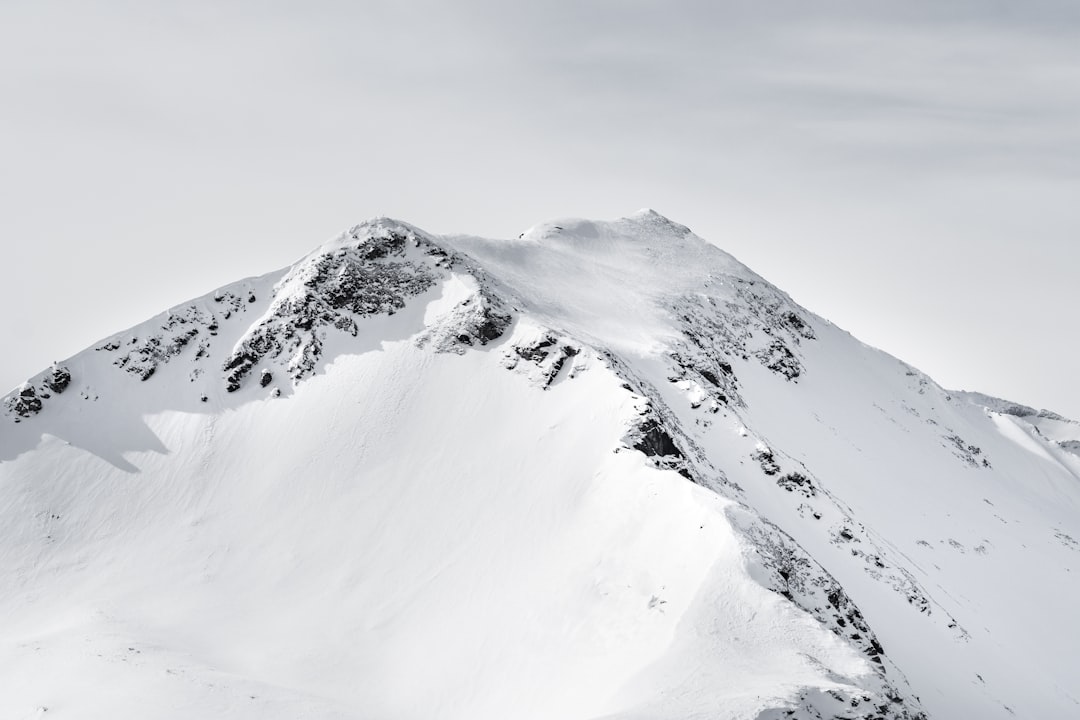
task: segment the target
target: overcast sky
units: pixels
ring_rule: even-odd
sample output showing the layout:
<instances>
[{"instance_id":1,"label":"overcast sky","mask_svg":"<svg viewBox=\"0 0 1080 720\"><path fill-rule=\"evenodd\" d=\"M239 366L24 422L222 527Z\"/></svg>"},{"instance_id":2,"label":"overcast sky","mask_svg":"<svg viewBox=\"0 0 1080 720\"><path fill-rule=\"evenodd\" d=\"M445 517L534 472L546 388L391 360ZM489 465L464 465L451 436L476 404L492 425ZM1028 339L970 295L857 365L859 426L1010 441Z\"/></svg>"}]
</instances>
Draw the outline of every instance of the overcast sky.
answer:
<instances>
[{"instance_id":1,"label":"overcast sky","mask_svg":"<svg viewBox=\"0 0 1080 720\"><path fill-rule=\"evenodd\" d=\"M5 389L113 332L228 282L283 267L352 223L386 214L435 232L509 237L542 220L573 215L609 220L651 206L735 255L812 310L931 374L949 388L975 389L1080 417L1080 3L1071 1L737 2L301 2L1 0L0 5L0 339L0 385Z\"/></svg>"}]
</instances>

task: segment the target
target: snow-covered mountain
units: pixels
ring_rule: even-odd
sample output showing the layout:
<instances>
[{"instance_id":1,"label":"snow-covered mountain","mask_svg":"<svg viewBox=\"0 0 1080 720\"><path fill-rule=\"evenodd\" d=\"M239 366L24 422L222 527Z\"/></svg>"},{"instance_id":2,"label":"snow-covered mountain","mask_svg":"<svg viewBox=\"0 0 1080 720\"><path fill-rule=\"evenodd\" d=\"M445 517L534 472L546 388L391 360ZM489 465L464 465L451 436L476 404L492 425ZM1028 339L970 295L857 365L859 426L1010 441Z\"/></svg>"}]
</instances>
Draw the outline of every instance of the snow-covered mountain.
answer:
<instances>
[{"instance_id":1,"label":"snow-covered mountain","mask_svg":"<svg viewBox=\"0 0 1080 720\"><path fill-rule=\"evenodd\" d=\"M280 272L235 283L111 337L40 374L3 399L0 421L0 718L115 718L613 719L755 718L1080 718L1080 621L1080 423L979 394L947 392L922 373L817 317L725 253L660 215L645 211L611 223L574 220L538 225L512 241L435 235L384 217L359 225Z\"/></svg>"}]
</instances>

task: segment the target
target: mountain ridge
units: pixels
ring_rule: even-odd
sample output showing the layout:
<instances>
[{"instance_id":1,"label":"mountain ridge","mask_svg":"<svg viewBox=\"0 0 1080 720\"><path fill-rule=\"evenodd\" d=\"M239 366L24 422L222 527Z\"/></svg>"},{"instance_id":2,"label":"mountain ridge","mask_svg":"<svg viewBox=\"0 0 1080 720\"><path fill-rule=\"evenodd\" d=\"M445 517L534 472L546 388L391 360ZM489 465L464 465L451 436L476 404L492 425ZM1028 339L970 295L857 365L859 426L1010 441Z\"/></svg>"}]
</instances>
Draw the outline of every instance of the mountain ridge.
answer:
<instances>
[{"instance_id":1,"label":"mountain ridge","mask_svg":"<svg viewBox=\"0 0 1080 720\"><path fill-rule=\"evenodd\" d=\"M761 640L764 648L809 642L820 658L797 671L805 685L763 688L758 699L731 699L720 679L664 674L689 658L723 658L730 673L741 660L718 644L679 635L642 684L659 686L621 707L619 717L689 717L720 706L736 717L942 717L977 708L989 718L1040 707L1060 709L1077 700L1060 683L1034 682L1044 697L1003 676L1007 659L970 672L1002 634L1016 648L1025 641L1003 625L1020 603L1011 595L980 614L952 595L989 587L970 560L928 560L935 551L1004 556L1002 568L1019 571L1019 537L993 527L1043 517L1059 535L1022 534L1071 573L1077 525L1075 484L1080 473L1067 423L1053 418L1053 438L1020 417L953 395L913 368L864 344L806 310L730 256L655 212L643 211L623 220L546 222L509 241L429 234L406 223L380 217L355 226L282 271L234 283L111 337L37 376L3 400L6 416L19 425L0 437L0 464L36 463L46 438L33 427L48 421L48 434L107 463L113 485L151 465L170 478L169 455L190 444L222 453L212 434L235 417L290 416L342 369L353 366L407 383L378 357L391 355L422 378L440 372L488 397L452 363L476 364L477 378L495 383L494 367L526 383L510 393L528 406L546 393L568 404L570 384L601 382L596 401L622 406L613 458L635 450L646 463L637 471L687 479L726 502L722 514L742 549L743 569L730 570L797 608L798 623L813 622L786 640ZM936 476L953 478L954 495L933 500L941 509L922 510L894 488L901 479L919 496L936 497ZM935 517L914 524L924 538L890 516L890 506ZM427 708L455 718L454 702L482 708L489 698L452 695L456 701ZM690 627L714 622L708 608L682 603ZM440 413L461 400L448 389L432 387ZM971 634L974 616L996 628L992 640ZM354 410L357 425L379 436L373 417ZM698 589L721 607L730 601L707 583ZM1013 486L1032 471L1044 476L1043 486ZM984 516L1003 497L1014 514ZM968 523L937 539L954 515ZM196 436L166 428L206 423ZM663 594L649 593L647 610L662 608ZM827 650L814 626L842 644ZM554 429L555 452L572 437ZM983 686L957 692L960 677ZM773 616L789 618L789 611L767 603ZM311 423L321 424L316 408L303 411ZM392 445L407 424L384 438ZM927 664L925 646L941 659Z\"/></svg>"}]
</instances>

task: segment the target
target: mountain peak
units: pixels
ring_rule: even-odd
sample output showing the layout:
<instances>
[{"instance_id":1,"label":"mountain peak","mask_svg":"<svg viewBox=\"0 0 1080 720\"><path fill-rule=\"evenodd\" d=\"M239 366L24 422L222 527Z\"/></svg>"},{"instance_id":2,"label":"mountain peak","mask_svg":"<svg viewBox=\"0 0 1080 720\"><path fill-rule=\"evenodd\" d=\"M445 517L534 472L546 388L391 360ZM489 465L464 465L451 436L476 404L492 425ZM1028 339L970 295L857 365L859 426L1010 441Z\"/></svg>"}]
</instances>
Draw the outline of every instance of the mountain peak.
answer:
<instances>
[{"instance_id":1,"label":"mountain peak","mask_svg":"<svg viewBox=\"0 0 1080 720\"><path fill-rule=\"evenodd\" d=\"M602 346L654 353L680 335L670 318L671 309L692 296L709 296L712 303L737 304L754 287L754 305L765 301L794 318L799 312L789 300L731 257L653 210L647 209L614 221L567 219L538 224L516 241L433 235L405 221L380 215L356 224L281 271L228 286L189 304L170 309L164 316L102 342L94 351L113 354L115 365L145 381L192 345L196 346L194 377L205 383L211 362L220 362L228 392L235 392L255 374L263 384L269 376L281 391L312 374L326 357L327 330L357 337L362 317L392 316L451 277L463 278L473 289L470 311L459 317L453 337L481 345L496 338L508 321L505 306L527 308L554 328L577 333ZM5 401L21 419L39 412L51 392L40 377L37 388L25 386ZM232 338L225 357L219 353L222 337Z\"/></svg>"},{"instance_id":2,"label":"mountain peak","mask_svg":"<svg viewBox=\"0 0 1080 720\"><path fill-rule=\"evenodd\" d=\"M518 239L530 239L540 241L561 238L566 241L591 242L614 238L631 239L637 242L648 242L663 243L693 235L688 228L669 219L651 209L642 209L622 218L612 221L601 221L582 218L565 218L541 223L530 228L520 235Z\"/></svg>"},{"instance_id":3,"label":"mountain peak","mask_svg":"<svg viewBox=\"0 0 1080 720\"><path fill-rule=\"evenodd\" d=\"M651 208L643 208L624 219L637 221L652 227L668 227L682 234L690 232L689 228L670 219Z\"/></svg>"},{"instance_id":4,"label":"mountain peak","mask_svg":"<svg viewBox=\"0 0 1080 720\"><path fill-rule=\"evenodd\" d=\"M299 262L304 262L309 256L335 251L343 247L372 239L376 240L384 240L393 236L408 237L422 237L427 240L432 239L426 232L406 222L386 216L376 216L358 223L315 248L311 253Z\"/></svg>"}]
</instances>

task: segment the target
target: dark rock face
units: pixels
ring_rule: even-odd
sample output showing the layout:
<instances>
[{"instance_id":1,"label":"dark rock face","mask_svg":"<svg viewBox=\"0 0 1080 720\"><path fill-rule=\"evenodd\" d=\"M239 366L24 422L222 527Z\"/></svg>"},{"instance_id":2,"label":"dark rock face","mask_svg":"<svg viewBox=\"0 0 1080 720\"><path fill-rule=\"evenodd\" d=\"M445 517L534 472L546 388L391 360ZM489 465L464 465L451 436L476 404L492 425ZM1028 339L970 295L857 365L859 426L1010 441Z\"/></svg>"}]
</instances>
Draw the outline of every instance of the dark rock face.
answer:
<instances>
[{"instance_id":1,"label":"dark rock face","mask_svg":"<svg viewBox=\"0 0 1080 720\"><path fill-rule=\"evenodd\" d=\"M558 355L552 361L548 375L547 381L547 385L551 384L561 371L567 361L576 356L579 352L577 348L566 346L559 347Z\"/></svg>"},{"instance_id":2,"label":"dark rock face","mask_svg":"<svg viewBox=\"0 0 1080 720\"><path fill-rule=\"evenodd\" d=\"M957 434L953 433L942 437L947 443L946 447L950 448L955 456L971 467L983 467L987 468L991 467L989 460L984 457L979 457L983 454L981 448L967 442Z\"/></svg>"},{"instance_id":3,"label":"dark rock face","mask_svg":"<svg viewBox=\"0 0 1080 720\"><path fill-rule=\"evenodd\" d=\"M797 492L808 498L816 496L816 491L814 485L811 480L801 473L793 472L785 475L777 479L777 485L783 488L789 492Z\"/></svg>"},{"instance_id":4,"label":"dark rock face","mask_svg":"<svg viewBox=\"0 0 1080 720\"><path fill-rule=\"evenodd\" d=\"M459 308L461 312L455 326L454 338L459 345L470 346L476 345L483 346L502 337L512 322L512 315L501 308L501 304L492 296L482 289L479 295L464 302ZM443 347L444 351L451 348Z\"/></svg>"},{"instance_id":5,"label":"dark rock face","mask_svg":"<svg viewBox=\"0 0 1080 720\"><path fill-rule=\"evenodd\" d=\"M764 450L758 450L751 454L751 458L759 463L763 473L769 476L777 475L780 471L780 467L775 458L771 450L766 449Z\"/></svg>"},{"instance_id":6,"label":"dark rock face","mask_svg":"<svg viewBox=\"0 0 1080 720\"><path fill-rule=\"evenodd\" d=\"M508 369L528 369L528 373L535 384L544 390L548 390L561 378L575 378L575 368L572 360L582 352L580 347L570 344L567 338L559 336L552 332L547 332L538 339L518 342L504 351L505 365Z\"/></svg>"},{"instance_id":7,"label":"dark rock face","mask_svg":"<svg viewBox=\"0 0 1080 720\"><path fill-rule=\"evenodd\" d=\"M687 479L696 482L694 475L691 471L692 465L682 450L676 444L672 436L665 427L662 421L653 415L651 411L646 411L641 421L628 435L627 440L631 447L648 457L656 467L675 471Z\"/></svg>"},{"instance_id":8,"label":"dark rock face","mask_svg":"<svg viewBox=\"0 0 1080 720\"><path fill-rule=\"evenodd\" d=\"M240 313L249 311L243 294L222 291L213 297L213 304L208 307L196 302L169 311L157 328L148 331L142 336L111 340L95 348L99 352L116 354L113 364L144 381L148 380L163 366L182 354L190 347L196 347L195 359L200 360L207 357L211 338L216 336L221 323Z\"/></svg>"},{"instance_id":9,"label":"dark rock face","mask_svg":"<svg viewBox=\"0 0 1080 720\"><path fill-rule=\"evenodd\" d=\"M782 341L774 341L766 348L754 354L764 366L789 380L797 378L802 372L802 367L798 360L791 350Z\"/></svg>"},{"instance_id":10,"label":"dark rock face","mask_svg":"<svg viewBox=\"0 0 1080 720\"><path fill-rule=\"evenodd\" d=\"M632 447L650 457L660 457L683 458L683 454L674 443L671 437L655 419L649 418L638 429L638 438Z\"/></svg>"},{"instance_id":11,"label":"dark rock face","mask_svg":"<svg viewBox=\"0 0 1080 720\"><path fill-rule=\"evenodd\" d=\"M393 315L402 310L414 298L433 288L454 269L463 269L475 278L480 290L457 305L439 328L429 329L419 342L433 342L437 351L463 352L470 346L483 346L503 336L513 317L487 288L481 271L463 258L448 252L425 235L404 224L378 220L357 227L345 234L334 248L314 254L293 268L276 286L274 297L264 319L246 333L222 366L228 392L238 391L255 366L267 362L281 366L292 381L299 381L313 374L323 354L326 331L337 331L356 337L363 318Z\"/></svg>"},{"instance_id":12,"label":"dark rock face","mask_svg":"<svg viewBox=\"0 0 1080 720\"><path fill-rule=\"evenodd\" d=\"M37 396L37 394L33 386L28 385L24 387L8 399L7 406L11 412L20 417L28 417L41 411L43 406L41 398Z\"/></svg>"},{"instance_id":13,"label":"dark rock face","mask_svg":"<svg viewBox=\"0 0 1080 720\"><path fill-rule=\"evenodd\" d=\"M671 306L685 341L670 354L676 370L673 380L697 380L717 403L740 407L745 406L733 367L737 361L755 359L763 366L788 380L794 380L805 372L797 350L802 342L816 337L810 324L786 297L767 285L735 278L733 300L708 294L685 297Z\"/></svg>"},{"instance_id":14,"label":"dark rock face","mask_svg":"<svg viewBox=\"0 0 1080 720\"><path fill-rule=\"evenodd\" d=\"M236 391L257 363L284 357L287 361L287 371L293 380L299 380L312 374L323 353L322 330L332 328L357 336L357 320L374 315L391 315L404 308L409 299L433 287L449 263L446 252L405 226L379 226L354 229L338 249L313 256L293 269L281 282L266 319L251 330L223 365L227 391Z\"/></svg>"},{"instance_id":15,"label":"dark rock face","mask_svg":"<svg viewBox=\"0 0 1080 720\"><path fill-rule=\"evenodd\" d=\"M226 376L226 388L228 392L233 392L241 387L240 381L251 369L259 361L259 355L242 350L235 353L224 366L225 371L233 371Z\"/></svg>"},{"instance_id":16,"label":"dark rock face","mask_svg":"<svg viewBox=\"0 0 1080 720\"><path fill-rule=\"evenodd\" d=\"M484 319L475 327L475 335L480 341L482 345L495 340L501 337L507 328L511 320L511 315L500 313L489 308L484 310Z\"/></svg>"},{"instance_id":17,"label":"dark rock face","mask_svg":"<svg viewBox=\"0 0 1080 720\"><path fill-rule=\"evenodd\" d=\"M346 251L319 259L315 266L315 274L303 283L313 291L289 302L286 306L293 311L296 327L309 330L316 321L333 322L337 317L332 311L347 310L360 317L378 314L391 314L403 308L407 297L421 293L431 287L435 281L434 276L414 263L392 261L390 253L403 244L404 238L394 235L383 246L372 249L361 246L362 250L354 255Z\"/></svg>"},{"instance_id":18,"label":"dark rock face","mask_svg":"<svg viewBox=\"0 0 1080 720\"><path fill-rule=\"evenodd\" d=\"M63 392L69 385L71 381L71 376L70 372L66 367L60 366L54 366L46 375L43 382L48 389L58 394Z\"/></svg>"},{"instance_id":19,"label":"dark rock face","mask_svg":"<svg viewBox=\"0 0 1080 720\"><path fill-rule=\"evenodd\" d=\"M557 340L554 336L548 335L533 344L515 347L514 352L523 359L533 362L539 363L546 359L550 353L550 349L556 344Z\"/></svg>"},{"instance_id":20,"label":"dark rock face","mask_svg":"<svg viewBox=\"0 0 1080 720\"><path fill-rule=\"evenodd\" d=\"M60 365L55 365L44 373L36 385L32 382L27 383L4 399L3 406L8 413L15 416L17 422L41 412L47 402L54 394L58 395L64 392L70 385L72 378L70 371L67 367Z\"/></svg>"},{"instance_id":21,"label":"dark rock face","mask_svg":"<svg viewBox=\"0 0 1080 720\"><path fill-rule=\"evenodd\" d=\"M807 612L835 634L858 649L877 666L877 681L872 693L833 693L801 697L796 709L769 711L758 718L806 718L841 717L865 720L925 720L924 714L913 699L905 699L886 675L884 650L860 610L833 577L780 528L741 510L734 510L732 519L743 529L755 548L757 560L766 574L765 585ZM829 714L821 715L821 711L827 709ZM833 714L842 709L844 714Z\"/></svg>"}]
</instances>

